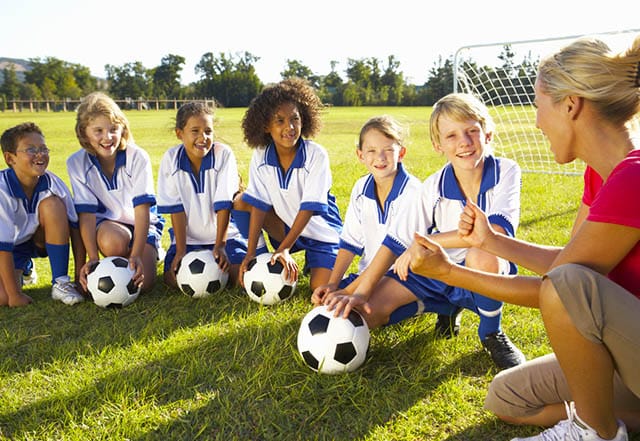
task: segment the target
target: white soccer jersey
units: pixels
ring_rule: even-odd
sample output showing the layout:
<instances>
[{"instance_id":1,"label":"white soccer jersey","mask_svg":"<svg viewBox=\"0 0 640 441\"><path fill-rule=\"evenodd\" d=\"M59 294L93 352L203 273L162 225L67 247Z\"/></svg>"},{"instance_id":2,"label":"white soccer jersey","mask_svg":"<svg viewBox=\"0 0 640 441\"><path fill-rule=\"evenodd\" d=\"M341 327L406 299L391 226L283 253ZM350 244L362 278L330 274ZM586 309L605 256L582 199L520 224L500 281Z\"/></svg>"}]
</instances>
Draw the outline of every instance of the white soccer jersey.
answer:
<instances>
[{"instance_id":1,"label":"white soccer jersey","mask_svg":"<svg viewBox=\"0 0 640 441\"><path fill-rule=\"evenodd\" d=\"M0 251L12 251L15 246L27 241L31 238L39 226L38 213L38 207L41 201L51 196L58 196L65 204L68 218L72 226L77 227L78 220L70 192L65 183L50 171L46 171L44 175L40 176L31 200L27 197L13 169L0 170Z\"/></svg>"},{"instance_id":2,"label":"white soccer jersey","mask_svg":"<svg viewBox=\"0 0 640 441\"><path fill-rule=\"evenodd\" d=\"M293 163L287 172L283 172L278 159L275 146L271 144L265 148L259 148L254 151L250 165L249 176L249 184L243 196L244 201L262 210L267 211L273 208L276 214L290 228L299 210L309 210L315 212L302 232L301 236L329 243L338 243L342 224L335 198L330 192L332 181L328 154L324 148L315 142L301 139L299 143Z\"/></svg>"},{"instance_id":3,"label":"white soccer jersey","mask_svg":"<svg viewBox=\"0 0 640 441\"><path fill-rule=\"evenodd\" d=\"M422 183L419 179L407 173L400 162L398 168L391 191L384 202L384 210L377 202L375 181L371 174L361 177L355 184L352 190L349 205L346 212L343 230L340 239L340 247L361 256L358 265L359 274L369 265L385 238L389 225L399 222L398 213L405 209L407 204L412 204L416 195L420 192Z\"/></svg>"},{"instance_id":4,"label":"white soccer jersey","mask_svg":"<svg viewBox=\"0 0 640 441\"><path fill-rule=\"evenodd\" d=\"M216 212L224 209L231 210L233 197L239 188L239 176L235 157L230 147L224 144L216 142L208 153L203 159L199 174L195 175L192 171L188 156L183 145L176 146L170 149L164 154L160 165L158 177L158 211L162 214L185 212L187 217L187 244L192 245L214 244L217 230ZM234 223L230 221L227 233L227 238L242 239Z\"/></svg>"},{"instance_id":5,"label":"white soccer jersey","mask_svg":"<svg viewBox=\"0 0 640 441\"><path fill-rule=\"evenodd\" d=\"M147 203L151 205L150 216L150 225L161 229L161 221L156 212L153 174L148 153L134 144L129 144L126 149L117 151L116 156L116 167L111 179L107 178L103 173L97 157L82 149L70 156L67 161L67 166L73 193L73 197L77 213L95 213L97 222L104 220L110 220L129 225L135 226L134 207Z\"/></svg>"},{"instance_id":6,"label":"white soccer jersey","mask_svg":"<svg viewBox=\"0 0 640 441\"><path fill-rule=\"evenodd\" d=\"M457 230L460 217L465 205L465 197L458 185L452 166L448 163L443 168L426 179L417 200L403 215L406 219L391 226L383 243L396 254L399 255L410 246L414 239L414 231L429 234ZM488 216L490 223L502 226L509 236L514 236L519 223L520 211L521 169L516 163L509 159L489 156L485 158L482 180L477 204ZM460 263L465 259L467 248L445 250L453 261Z\"/></svg>"}]
</instances>

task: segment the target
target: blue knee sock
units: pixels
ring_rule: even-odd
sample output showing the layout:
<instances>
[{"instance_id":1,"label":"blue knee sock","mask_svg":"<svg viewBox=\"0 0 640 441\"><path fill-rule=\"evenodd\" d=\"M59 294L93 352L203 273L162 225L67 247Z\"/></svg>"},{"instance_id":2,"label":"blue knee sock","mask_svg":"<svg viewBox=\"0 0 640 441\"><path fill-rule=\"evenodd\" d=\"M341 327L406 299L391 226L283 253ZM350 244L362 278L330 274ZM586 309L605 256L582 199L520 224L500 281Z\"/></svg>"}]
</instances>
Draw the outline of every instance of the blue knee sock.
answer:
<instances>
[{"instance_id":1,"label":"blue knee sock","mask_svg":"<svg viewBox=\"0 0 640 441\"><path fill-rule=\"evenodd\" d=\"M477 294L474 295L474 296L478 314L480 319L478 330L478 335L482 341L487 335L501 331L501 319L503 303Z\"/></svg>"},{"instance_id":2,"label":"blue knee sock","mask_svg":"<svg viewBox=\"0 0 640 441\"><path fill-rule=\"evenodd\" d=\"M399 307L391 313L390 318L387 325L391 325L414 316L418 314L420 307L419 303L416 301L414 301Z\"/></svg>"},{"instance_id":3,"label":"blue knee sock","mask_svg":"<svg viewBox=\"0 0 640 441\"><path fill-rule=\"evenodd\" d=\"M68 271L70 248L69 244L59 245L45 243L45 247L47 252L51 268L52 276L52 284L54 283L56 278L68 275Z\"/></svg>"}]
</instances>

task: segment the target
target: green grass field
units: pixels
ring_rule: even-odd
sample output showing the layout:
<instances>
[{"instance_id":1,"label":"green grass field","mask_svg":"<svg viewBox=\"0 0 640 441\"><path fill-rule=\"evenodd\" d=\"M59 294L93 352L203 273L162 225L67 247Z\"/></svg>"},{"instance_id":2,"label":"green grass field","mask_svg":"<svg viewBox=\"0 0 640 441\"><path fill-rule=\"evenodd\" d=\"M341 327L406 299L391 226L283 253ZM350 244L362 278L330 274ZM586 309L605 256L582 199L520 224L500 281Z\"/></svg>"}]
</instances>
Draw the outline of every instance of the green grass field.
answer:
<instances>
[{"instance_id":1,"label":"green grass field","mask_svg":"<svg viewBox=\"0 0 640 441\"><path fill-rule=\"evenodd\" d=\"M34 298L34 305L19 309L0 308L0 439L25 440L499 440L539 432L537 428L508 426L481 409L486 389L496 370L488 355L482 351L476 334L477 318L468 311L463 314L461 335L447 342L433 338L434 315L425 315L385 329L373 331L367 361L361 369L349 375L328 376L315 374L303 364L295 345L299 322L310 307L308 281L302 277L297 295L281 305L261 308L237 288L215 298L194 300L158 282L154 290L123 310L104 310L88 302L71 307L50 300L48 261L38 259L39 285L25 291ZM441 166L443 159L433 152L427 139L429 108L330 108L324 118L324 128L317 140L330 151L334 183L333 191L344 215L352 183L366 171L353 154L360 125L370 116L387 112L411 127L405 165L421 180ZM566 242L579 200L582 182L579 176L523 174L521 238L551 244ZM0 113L0 131L28 119L42 126L52 153L50 168L68 182L64 160L79 147L74 135L75 113ZM174 112L170 111L128 112L136 142L151 154L155 173L163 151L177 143L172 131ZM548 353L549 347L538 311L506 305L502 328L529 358ZM217 111L216 136L234 148L242 176L246 179L251 150L243 144L239 125L244 109L222 109Z\"/></svg>"}]
</instances>

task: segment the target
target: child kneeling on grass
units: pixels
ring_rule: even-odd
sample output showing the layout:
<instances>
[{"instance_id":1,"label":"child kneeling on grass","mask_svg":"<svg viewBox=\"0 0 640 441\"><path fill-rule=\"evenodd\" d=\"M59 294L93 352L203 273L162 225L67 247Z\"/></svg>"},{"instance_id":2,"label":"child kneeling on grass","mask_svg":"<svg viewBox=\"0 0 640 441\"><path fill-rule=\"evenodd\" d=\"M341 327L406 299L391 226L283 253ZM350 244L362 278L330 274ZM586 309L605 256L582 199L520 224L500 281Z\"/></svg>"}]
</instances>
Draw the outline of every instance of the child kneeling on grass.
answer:
<instances>
[{"instance_id":1,"label":"child kneeling on grass","mask_svg":"<svg viewBox=\"0 0 640 441\"><path fill-rule=\"evenodd\" d=\"M85 299L70 280L68 269L70 247L69 243L70 237L74 238L73 242L78 244L77 216L69 190L62 180L46 169L49 163L49 151L42 131L35 123L27 122L8 129L1 136L0 141L5 161L10 168L0 171L0 226L0 279L0 305L21 306L31 303L32 299L22 292L22 276L27 271L33 271L31 258L48 256L52 274L52 298L71 306Z\"/></svg>"}]
</instances>

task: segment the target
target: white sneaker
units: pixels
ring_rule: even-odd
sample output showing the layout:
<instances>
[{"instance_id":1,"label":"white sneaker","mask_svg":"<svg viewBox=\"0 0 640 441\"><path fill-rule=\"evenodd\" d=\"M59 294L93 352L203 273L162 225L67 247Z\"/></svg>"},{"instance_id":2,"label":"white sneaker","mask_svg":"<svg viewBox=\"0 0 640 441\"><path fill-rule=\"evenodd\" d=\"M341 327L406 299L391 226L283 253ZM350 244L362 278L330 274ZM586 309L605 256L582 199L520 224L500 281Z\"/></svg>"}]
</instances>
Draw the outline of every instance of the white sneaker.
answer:
<instances>
[{"instance_id":1,"label":"white sneaker","mask_svg":"<svg viewBox=\"0 0 640 441\"><path fill-rule=\"evenodd\" d=\"M33 285L37 283L37 279L38 279L35 267L34 265L32 269L28 274L23 273L22 276L22 284L25 285Z\"/></svg>"},{"instance_id":2,"label":"white sneaker","mask_svg":"<svg viewBox=\"0 0 640 441\"><path fill-rule=\"evenodd\" d=\"M568 419L561 421L554 426L542 432L536 436L524 438L514 438L510 441L628 441L628 437L626 427L622 421L618 421L618 430L615 437L610 440L606 440L600 437L595 431L579 418L575 411L575 406L573 402L568 403L570 404L565 403Z\"/></svg>"},{"instance_id":3,"label":"white sneaker","mask_svg":"<svg viewBox=\"0 0 640 441\"><path fill-rule=\"evenodd\" d=\"M67 305L72 305L83 301L84 297L76 290L75 284L71 282L69 276L62 276L55 279L55 283L52 286L51 296L54 300L58 300Z\"/></svg>"}]
</instances>

